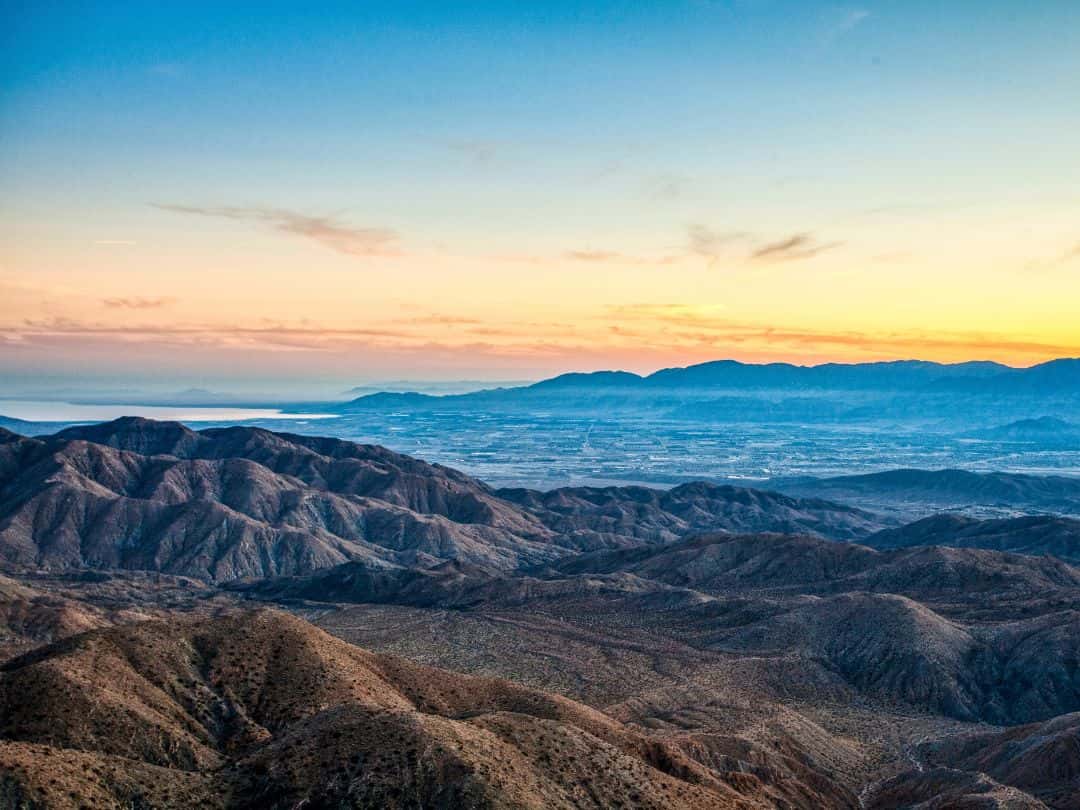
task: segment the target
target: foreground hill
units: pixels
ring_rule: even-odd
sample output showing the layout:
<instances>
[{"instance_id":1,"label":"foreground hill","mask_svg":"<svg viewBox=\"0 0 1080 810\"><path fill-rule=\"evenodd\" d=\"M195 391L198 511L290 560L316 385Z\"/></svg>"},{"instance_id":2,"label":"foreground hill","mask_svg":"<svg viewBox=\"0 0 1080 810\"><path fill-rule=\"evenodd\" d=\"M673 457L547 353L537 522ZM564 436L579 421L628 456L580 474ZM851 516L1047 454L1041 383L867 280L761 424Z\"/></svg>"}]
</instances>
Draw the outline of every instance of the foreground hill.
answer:
<instances>
[{"instance_id":1,"label":"foreground hill","mask_svg":"<svg viewBox=\"0 0 1080 810\"><path fill-rule=\"evenodd\" d=\"M6 577L0 576L0 660L22 649L109 624L98 611L83 603L46 593Z\"/></svg>"},{"instance_id":2,"label":"foreground hill","mask_svg":"<svg viewBox=\"0 0 1080 810\"><path fill-rule=\"evenodd\" d=\"M754 775L710 766L692 758L679 744L633 731L604 714L567 699L496 680L455 675L357 649L285 614L265 611L171 624L151 622L82 634L7 663L0 671L0 794L9 806L76 807L87 803L145 807L456 807L527 808L633 807L680 808L855 807L854 795L824 779L771 785Z\"/></svg>"},{"instance_id":3,"label":"foreground hill","mask_svg":"<svg viewBox=\"0 0 1080 810\"><path fill-rule=\"evenodd\" d=\"M505 571L543 563L580 550L672 541L695 529L807 531L846 539L868 535L885 524L866 512L826 502L714 485L690 485L667 492L638 488L498 492L459 472L376 447L242 427L193 431L179 424L127 418L32 439L7 433L0 437L0 563L11 567L60 569L91 568L164 571L213 581L305 573L354 560L422 568L450 559Z\"/></svg>"},{"instance_id":4,"label":"foreground hill","mask_svg":"<svg viewBox=\"0 0 1080 810\"><path fill-rule=\"evenodd\" d=\"M1080 807L1080 713L1063 715L1046 722L1017 727L1003 731L987 731L965 735L922 746L918 754L930 762L985 774L1003 783L1022 788L1052 807Z\"/></svg>"},{"instance_id":5,"label":"foreground hill","mask_svg":"<svg viewBox=\"0 0 1080 810\"><path fill-rule=\"evenodd\" d=\"M664 547L608 550L567 558L522 577L445 566L387 584L350 565L305 577L252 585L248 596L284 600L342 638L469 672L499 675L586 701L624 722L768 761L775 750L785 750L808 767L862 795L864 807L1076 807L1069 754L1079 739L1069 717L1080 710L1080 571L1060 560L976 549L925 547L884 551L808 537L714 535L695 536ZM993 764L974 755L985 748L1002 752ZM992 733L985 725L1031 724ZM321 598L355 605L317 603Z\"/></svg>"},{"instance_id":6,"label":"foreground hill","mask_svg":"<svg viewBox=\"0 0 1080 810\"><path fill-rule=\"evenodd\" d=\"M564 559L529 576L496 574L451 563L422 572L374 572L357 562L311 575L238 586L249 597L284 601L377 603L437 610L469 611L498 621L543 613L602 634L598 627L637 627L694 649L685 666L699 664L701 650L751 662L760 694L797 695L809 702L856 698L898 704L962 720L1001 723L1029 722L1080 709L1080 682L1071 663L1080 655L1080 570L1059 560L972 549L925 547L884 551L798 535L700 535L667 546L597 552ZM500 650L501 641L487 654L513 668L520 660L520 648ZM672 665L688 652L669 651ZM644 650L658 641L633 641Z\"/></svg>"},{"instance_id":7,"label":"foreground hill","mask_svg":"<svg viewBox=\"0 0 1080 810\"><path fill-rule=\"evenodd\" d=\"M0 678L0 806L448 807L1061 807L1075 807L1073 760L1080 691L1080 570L1070 564L1072 522L1056 516L986 521L948 515L898 528L872 513L815 498L695 482L662 491L637 486L494 490L468 476L379 448L244 428L192 431L178 424L126 419L32 439L0 432L0 565ZM883 479L904 498L932 497L934 475L961 494L985 489L993 497L1070 498L1069 480L900 471ZM456 675L351 647L279 612L239 612L258 602L285 606L349 643L467 674Z\"/></svg>"}]
</instances>

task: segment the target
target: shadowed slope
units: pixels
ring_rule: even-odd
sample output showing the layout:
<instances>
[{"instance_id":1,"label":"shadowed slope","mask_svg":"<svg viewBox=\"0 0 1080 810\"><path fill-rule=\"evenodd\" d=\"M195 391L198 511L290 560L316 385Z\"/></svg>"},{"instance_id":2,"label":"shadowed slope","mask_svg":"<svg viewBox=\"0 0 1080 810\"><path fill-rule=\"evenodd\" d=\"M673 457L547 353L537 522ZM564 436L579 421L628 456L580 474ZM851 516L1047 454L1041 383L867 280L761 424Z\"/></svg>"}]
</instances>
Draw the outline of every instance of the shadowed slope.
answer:
<instances>
[{"instance_id":1,"label":"shadowed slope","mask_svg":"<svg viewBox=\"0 0 1080 810\"><path fill-rule=\"evenodd\" d=\"M923 747L920 753L932 762L974 772L986 773L1001 783L1023 789L1053 808L1071 808L1080 805L1080 714L1061 715L1047 722L949 739Z\"/></svg>"},{"instance_id":2,"label":"shadowed slope","mask_svg":"<svg viewBox=\"0 0 1080 810\"><path fill-rule=\"evenodd\" d=\"M888 509L920 518L935 510L970 508L1004 510L1013 515L1018 511L1041 512L1080 516L1080 477L1059 475L1035 475L999 472L978 473L957 469L928 470L920 469L897 469L878 473L822 478L774 480L769 485L796 496L833 498L874 509Z\"/></svg>"},{"instance_id":3,"label":"shadowed slope","mask_svg":"<svg viewBox=\"0 0 1080 810\"><path fill-rule=\"evenodd\" d=\"M898 528L884 530L865 539L866 544L878 548L896 548L923 545L937 545L988 549L1033 555L1051 555L1073 563L1080 562L1080 520L1048 515L1025 516L1016 518L979 520L962 515L943 513Z\"/></svg>"}]
</instances>

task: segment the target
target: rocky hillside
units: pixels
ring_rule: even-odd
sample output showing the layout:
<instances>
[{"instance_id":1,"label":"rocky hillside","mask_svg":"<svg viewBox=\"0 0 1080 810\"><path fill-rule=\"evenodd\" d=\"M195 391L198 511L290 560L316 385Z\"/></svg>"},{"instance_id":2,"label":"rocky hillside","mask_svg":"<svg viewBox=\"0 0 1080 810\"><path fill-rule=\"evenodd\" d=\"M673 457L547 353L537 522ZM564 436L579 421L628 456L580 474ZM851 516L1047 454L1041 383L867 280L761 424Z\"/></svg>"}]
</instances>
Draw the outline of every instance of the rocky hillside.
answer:
<instances>
[{"instance_id":1,"label":"rocky hillside","mask_svg":"<svg viewBox=\"0 0 1080 810\"><path fill-rule=\"evenodd\" d=\"M635 487L494 490L468 476L379 448L244 428L192 431L180 425L126 419L35 438L0 432L0 647L0 804L21 807L740 807L752 808L1075 807L1080 671L1080 570L1072 565L1074 525L1060 515L986 520L947 514L897 528L875 514L814 498L693 482L664 491ZM945 474L946 500L976 493L986 503L1033 497L1071 497L1069 482ZM934 491L933 475L900 471L883 479L901 504Z\"/></svg>"},{"instance_id":2,"label":"rocky hillside","mask_svg":"<svg viewBox=\"0 0 1080 810\"><path fill-rule=\"evenodd\" d=\"M1080 562L1080 520L1050 515L1036 515L1013 518L989 519L981 520L953 513L942 513L893 529L882 530L866 539L866 543L877 548L896 548L927 545L990 549L1032 555L1048 555L1074 563Z\"/></svg>"},{"instance_id":3,"label":"rocky hillside","mask_svg":"<svg viewBox=\"0 0 1080 810\"><path fill-rule=\"evenodd\" d=\"M1080 570L1059 560L972 549L924 547L886 551L803 536L714 534L694 537L663 547L604 551L568 558L523 577L449 563L426 571L373 572L357 562L311 575L244 584L235 590L252 598L281 601L378 603L438 610L469 611L487 617L553 615L598 634L605 622L642 628L700 651L717 652L751 662L760 683L813 703L842 694L909 707L966 721L1019 724L1080 710L1080 680L1073 666L1080 656ZM511 664L520 653L506 649Z\"/></svg>"},{"instance_id":4,"label":"rocky hillside","mask_svg":"<svg viewBox=\"0 0 1080 810\"><path fill-rule=\"evenodd\" d=\"M796 496L835 499L878 511L890 511L910 518L920 518L940 510L957 510L1014 515L1018 512L1059 514L1080 517L1080 476L1036 475L1000 472L978 473L955 469L934 470L898 469L879 473L823 478L777 479L769 482L771 487Z\"/></svg>"},{"instance_id":5,"label":"rocky hillside","mask_svg":"<svg viewBox=\"0 0 1080 810\"><path fill-rule=\"evenodd\" d=\"M945 594L952 598L1032 598L1058 591L1069 593L1080 588L1080 570L1060 560L969 549L923 547L879 551L865 546L831 542L808 536L763 534L757 535L701 534L663 547L602 551L561 560L551 567L561 574L630 574L646 579L714 594L771 591L775 593L823 594L862 591L904 594L930 602Z\"/></svg>"},{"instance_id":6,"label":"rocky hillside","mask_svg":"<svg viewBox=\"0 0 1080 810\"><path fill-rule=\"evenodd\" d=\"M315 807L548 808L614 807L695 808L855 807L853 795L829 781L772 785L752 773L713 767L694 759L677 744L647 736L579 703L496 679L461 676L355 648L283 613L263 611L168 624L154 621L79 635L6 663L0 671L0 793L7 806L77 807L88 802L112 806L271 808Z\"/></svg>"},{"instance_id":7,"label":"rocky hillside","mask_svg":"<svg viewBox=\"0 0 1080 810\"><path fill-rule=\"evenodd\" d=\"M1051 807L1080 807L1080 714L1073 713L1060 716L1046 722L1016 727L1003 731L989 731L956 737L920 747L919 755L930 762L985 774L1002 783L1028 791Z\"/></svg>"},{"instance_id":8,"label":"rocky hillside","mask_svg":"<svg viewBox=\"0 0 1080 810\"><path fill-rule=\"evenodd\" d=\"M798 530L851 538L882 528L872 515L835 504L727 487L692 485L668 493L639 489L496 492L462 473L371 446L337 440L281 434L245 427L193 431L179 424L126 418L112 422L68 429L53 436L27 438L8 433L0 436L0 562L9 568L153 570L195 577L212 582L306 573L354 560L425 568L449 559L505 571L549 562L576 551L667 542L698 528Z\"/></svg>"}]
</instances>

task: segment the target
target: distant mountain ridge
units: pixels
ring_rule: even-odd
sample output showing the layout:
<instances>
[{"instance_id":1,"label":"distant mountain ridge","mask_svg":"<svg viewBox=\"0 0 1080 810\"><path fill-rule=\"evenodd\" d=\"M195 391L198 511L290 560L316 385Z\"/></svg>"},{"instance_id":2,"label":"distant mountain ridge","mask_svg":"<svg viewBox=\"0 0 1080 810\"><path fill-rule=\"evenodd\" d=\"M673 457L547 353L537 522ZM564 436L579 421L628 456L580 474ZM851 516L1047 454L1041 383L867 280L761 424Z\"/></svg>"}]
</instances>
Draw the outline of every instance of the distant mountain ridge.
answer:
<instances>
[{"instance_id":1,"label":"distant mountain ridge","mask_svg":"<svg viewBox=\"0 0 1080 810\"><path fill-rule=\"evenodd\" d=\"M965 438L993 441L1028 443L1037 443L1044 446L1060 447L1064 449L1080 448L1080 424L1050 416L1022 419L994 427L971 431L961 434Z\"/></svg>"},{"instance_id":2,"label":"distant mountain ridge","mask_svg":"<svg viewBox=\"0 0 1080 810\"><path fill-rule=\"evenodd\" d=\"M978 394L996 393L1023 394L1041 394L1080 391L1080 358L1060 358L1027 368L1007 368L997 374L970 378L950 377L937 381L931 385L932 389L964 392Z\"/></svg>"},{"instance_id":3,"label":"distant mountain ridge","mask_svg":"<svg viewBox=\"0 0 1080 810\"><path fill-rule=\"evenodd\" d=\"M963 508L981 508L1022 512L1047 512L1070 516L1080 516L1080 476L1048 475L996 472L981 473L957 469L930 470L907 468L866 474L820 478L773 479L766 483L769 488L803 497L829 498L870 508L922 513Z\"/></svg>"},{"instance_id":4,"label":"distant mountain ridge","mask_svg":"<svg viewBox=\"0 0 1080 810\"><path fill-rule=\"evenodd\" d=\"M539 401L546 398L574 396L613 397L620 402L632 403L663 396L667 392L743 391L912 393L920 390L930 396L962 393L1001 395L1045 395L1080 394L1080 359L1059 359L1028 368L1014 368L990 361L978 361L950 364L913 360L846 364L836 363L802 366L786 363L752 364L731 360L718 360L685 367L663 369L646 376L623 371L576 372L564 374L526 386L481 390L465 394L434 395L409 392L369 394L334 407L339 413L386 407L419 408L464 408Z\"/></svg>"},{"instance_id":5,"label":"distant mountain ridge","mask_svg":"<svg viewBox=\"0 0 1080 810\"><path fill-rule=\"evenodd\" d=\"M945 546L988 549L1031 555L1050 555L1075 564L1080 563L1080 520L1048 515L1036 515L1013 518L980 520L962 515L943 513L894 529L886 529L866 539L866 544L879 549L903 548L915 546Z\"/></svg>"}]
</instances>

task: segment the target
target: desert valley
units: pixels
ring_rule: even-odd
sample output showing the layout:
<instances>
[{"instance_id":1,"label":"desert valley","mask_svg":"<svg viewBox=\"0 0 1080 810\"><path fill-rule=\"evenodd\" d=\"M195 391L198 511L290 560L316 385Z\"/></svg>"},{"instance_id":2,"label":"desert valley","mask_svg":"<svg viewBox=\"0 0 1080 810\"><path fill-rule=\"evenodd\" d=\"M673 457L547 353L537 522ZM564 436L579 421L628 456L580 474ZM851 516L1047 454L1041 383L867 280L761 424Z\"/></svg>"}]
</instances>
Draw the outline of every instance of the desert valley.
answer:
<instances>
[{"instance_id":1,"label":"desert valley","mask_svg":"<svg viewBox=\"0 0 1080 810\"><path fill-rule=\"evenodd\" d=\"M178 423L127 418L31 438L4 431L0 445L0 650L0 800L11 807L729 807L734 808L1075 807L1080 799L1080 523L1060 509L1025 517L979 519L946 512L913 521L824 498L701 482L662 490L639 487L495 489L462 473L376 447L239 426L195 431ZM905 471L932 490L996 504L1002 477ZM1080 480L1014 476L1003 479L1014 492L1080 504ZM891 483L886 476L819 487L839 494L858 483L864 496Z\"/></svg>"}]
</instances>

